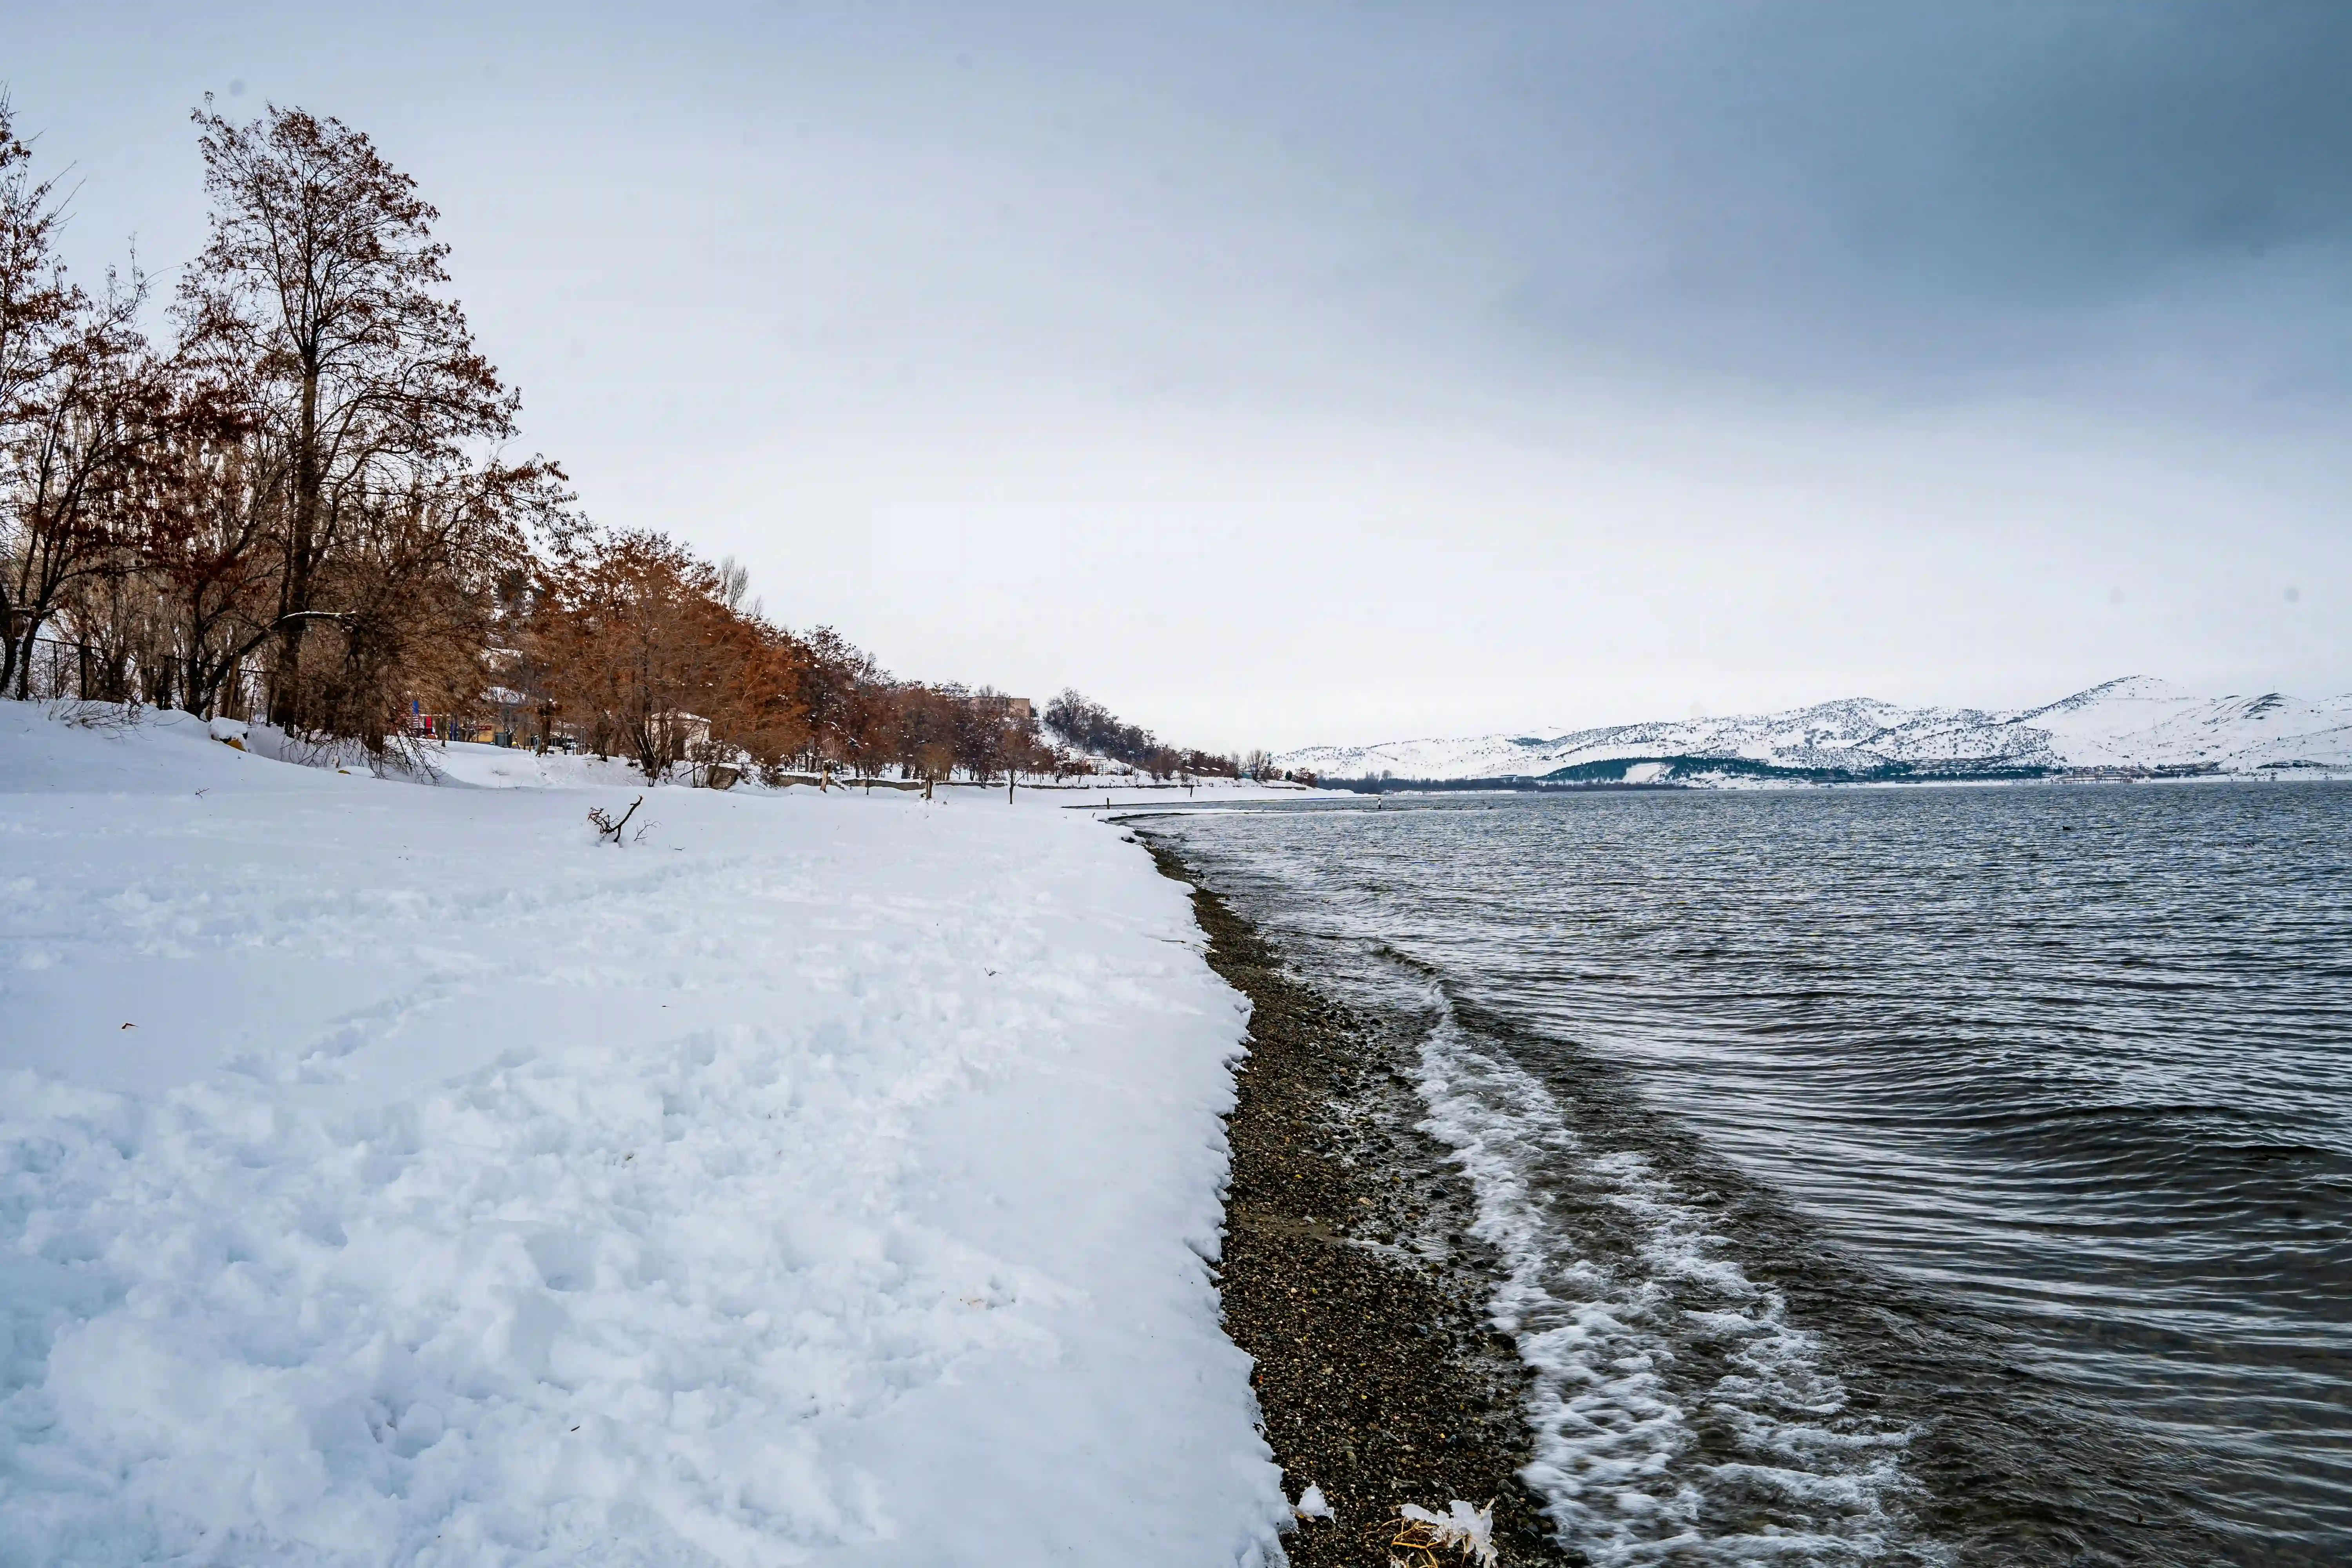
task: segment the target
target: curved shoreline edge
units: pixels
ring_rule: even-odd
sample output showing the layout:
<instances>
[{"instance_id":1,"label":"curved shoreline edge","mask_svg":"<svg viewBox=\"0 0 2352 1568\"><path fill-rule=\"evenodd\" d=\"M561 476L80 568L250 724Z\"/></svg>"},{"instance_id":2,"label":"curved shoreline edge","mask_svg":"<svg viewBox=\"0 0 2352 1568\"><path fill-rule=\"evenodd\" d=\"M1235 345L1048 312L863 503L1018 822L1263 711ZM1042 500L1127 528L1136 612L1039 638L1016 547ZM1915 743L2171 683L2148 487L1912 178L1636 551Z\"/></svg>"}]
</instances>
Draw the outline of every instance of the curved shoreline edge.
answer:
<instances>
[{"instance_id":1,"label":"curved shoreline edge","mask_svg":"<svg viewBox=\"0 0 2352 1568\"><path fill-rule=\"evenodd\" d=\"M1495 1539L1508 1563L1579 1563L1583 1556L1553 1542L1538 1500L1517 1478L1530 1447L1519 1407L1528 1375L1512 1342L1487 1323L1492 1263L1467 1233L1472 1204L1466 1182L1418 1126L1423 1111L1406 1076L1402 1044L1299 979L1256 928L1205 886L1178 849L1136 825L1139 838L1168 877L1189 886L1212 969L1251 1002L1247 1054L1237 1070L1223 1253L1215 1272L1227 1334L1255 1363L1252 1378L1265 1432L1294 1500L1310 1483L1321 1489L1336 1517L1302 1522L1284 1542L1294 1564L1387 1564L1402 1503L1444 1510L1451 1499L1494 1504Z\"/></svg>"}]
</instances>

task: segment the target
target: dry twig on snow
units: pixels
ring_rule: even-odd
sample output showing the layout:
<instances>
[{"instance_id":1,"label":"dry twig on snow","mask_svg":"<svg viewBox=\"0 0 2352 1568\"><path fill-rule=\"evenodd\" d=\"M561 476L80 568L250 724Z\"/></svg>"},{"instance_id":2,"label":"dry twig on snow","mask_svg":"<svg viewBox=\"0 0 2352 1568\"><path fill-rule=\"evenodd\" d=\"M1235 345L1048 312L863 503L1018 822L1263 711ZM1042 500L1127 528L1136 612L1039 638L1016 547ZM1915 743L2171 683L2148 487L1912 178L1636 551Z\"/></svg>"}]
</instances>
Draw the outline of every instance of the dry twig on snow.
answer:
<instances>
[{"instance_id":1,"label":"dry twig on snow","mask_svg":"<svg viewBox=\"0 0 2352 1568\"><path fill-rule=\"evenodd\" d=\"M608 839L617 847L623 843L622 832L632 816L642 803L643 796L639 795L618 819L614 820L601 807L590 808L588 819L601 839Z\"/></svg>"}]
</instances>

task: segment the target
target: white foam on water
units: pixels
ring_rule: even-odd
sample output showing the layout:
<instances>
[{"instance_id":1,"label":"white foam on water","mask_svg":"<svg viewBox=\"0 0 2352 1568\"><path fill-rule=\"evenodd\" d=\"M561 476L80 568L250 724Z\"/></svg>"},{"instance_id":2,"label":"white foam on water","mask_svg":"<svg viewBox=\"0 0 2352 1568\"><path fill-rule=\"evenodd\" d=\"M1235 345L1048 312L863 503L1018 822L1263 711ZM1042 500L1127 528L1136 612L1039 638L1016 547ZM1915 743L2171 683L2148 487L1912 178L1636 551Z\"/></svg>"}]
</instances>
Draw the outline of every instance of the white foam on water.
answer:
<instances>
[{"instance_id":1,"label":"white foam on water","mask_svg":"<svg viewBox=\"0 0 2352 1568\"><path fill-rule=\"evenodd\" d=\"M1420 1046L1418 1089L1430 1112L1421 1127L1448 1147L1475 1193L1475 1236L1497 1249L1505 1268L1491 1302L1494 1326L1512 1335L1534 1377L1524 1409L1534 1436L1534 1458L1522 1473L1564 1538L1603 1565L1661 1562L1868 1561L1900 1548L1932 1562L1944 1554L1912 1541L1899 1513L1915 1489L1901 1464L1910 1434L1842 1422L1848 1397L1819 1336L1790 1321L1782 1294L1751 1281L1707 1226L1705 1213L1641 1152L1591 1149L1571 1126L1569 1110L1535 1076L1476 1046L1433 987L1429 1000L1439 1017ZM1636 1268L1587 1256L1554 1213L1539 1173L1565 1162L1577 1164L1634 1226ZM1710 1497L1734 1491L1806 1524L1710 1532L1706 1506ZM1713 1345L1730 1369L1700 1392L1674 1382L1678 1346ZM1699 1453L1698 1422L1731 1435L1738 1461L1709 1460ZM1715 1303L1701 1311L1684 1307L1678 1286L1697 1288Z\"/></svg>"}]
</instances>

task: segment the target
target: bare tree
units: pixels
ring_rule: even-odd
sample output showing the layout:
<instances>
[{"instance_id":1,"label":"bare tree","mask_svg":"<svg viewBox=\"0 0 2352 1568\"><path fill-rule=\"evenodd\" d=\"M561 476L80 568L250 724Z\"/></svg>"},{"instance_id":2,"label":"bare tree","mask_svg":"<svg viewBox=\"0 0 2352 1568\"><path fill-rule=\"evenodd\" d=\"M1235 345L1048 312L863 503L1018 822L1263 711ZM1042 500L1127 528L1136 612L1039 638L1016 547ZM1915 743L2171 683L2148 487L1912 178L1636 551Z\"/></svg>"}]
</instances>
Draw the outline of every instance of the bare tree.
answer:
<instances>
[{"instance_id":1,"label":"bare tree","mask_svg":"<svg viewBox=\"0 0 2352 1568\"><path fill-rule=\"evenodd\" d=\"M12 636L5 662L20 699L27 695L38 634L75 587L92 575L124 570L131 558L126 500L168 414L168 382L134 323L146 292L143 279L134 272L127 281L111 277L101 300L79 304L69 330L51 352L48 372L22 396L7 448L13 550L5 588Z\"/></svg>"},{"instance_id":2,"label":"bare tree","mask_svg":"<svg viewBox=\"0 0 2352 1568\"><path fill-rule=\"evenodd\" d=\"M323 571L354 529L383 514L383 498L410 492L475 442L510 437L518 400L475 347L461 308L439 294L448 282L446 246L431 238L437 213L362 134L335 120L272 105L259 121L240 126L206 108L194 113L211 208L208 244L184 280L180 307L194 348L226 362L255 393L257 421L284 445L287 498L275 624L279 644L271 705L279 722L310 722L301 675L302 649L313 622L342 612L319 602Z\"/></svg>"},{"instance_id":3,"label":"bare tree","mask_svg":"<svg viewBox=\"0 0 2352 1568\"><path fill-rule=\"evenodd\" d=\"M5 93L0 93L0 429L14 420L28 390L47 375L54 353L84 302L79 290L70 285L55 253L55 240L65 218L55 179L35 180L31 169L32 148L16 133L12 104Z\"/></svg>"},{"instance_id":4,"label":"bare tree","mask_svg":"<svg viewBox=\"0 0 2352 1568\"><path fill-rule=\"evenodd\" d=\"M68 282L54 247L65 216L55 177L37 181L31 170L32 149L16 132L12 104L0 94L0 452L10 464L0 495L0 563L10 569L0 573L0 693L21 687L27 675L18 662L36 628L22 627L19 565L27 544L26 505L29 496L21 465L37 444L29 429L47 421L49 400L38 395L58 371L59 353L89 301Z\"/></svg>"},{"instance_id":5,"label":"bare tree","mask_svg":"<svg viewBox=\"0 0 2352 1568\"><path fill-rule=\"evenodd\" d=\"M280 530L285 495L284 448L244 416L250 403L184 385L163 446L151 465L154 497L146 507L139 552L169 628L172 700L192 713L209 718L220 708L225 692L275 629ZM245 700L240 681L235 700Z\"/></svg>"}]
</instances>

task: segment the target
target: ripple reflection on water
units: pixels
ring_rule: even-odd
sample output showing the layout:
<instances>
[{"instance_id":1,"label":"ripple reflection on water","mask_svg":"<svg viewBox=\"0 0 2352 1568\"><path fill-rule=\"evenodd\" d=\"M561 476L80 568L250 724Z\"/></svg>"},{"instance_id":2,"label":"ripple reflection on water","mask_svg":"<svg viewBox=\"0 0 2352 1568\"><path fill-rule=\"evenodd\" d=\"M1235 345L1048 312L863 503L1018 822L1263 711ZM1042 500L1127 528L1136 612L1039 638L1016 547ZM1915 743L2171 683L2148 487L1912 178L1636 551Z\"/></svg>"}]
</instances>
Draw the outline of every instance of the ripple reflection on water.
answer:
<instances>
[{"instance_id":1,"label":"ripple reflection on water","mask_svg":"<svg viewBox=\"0 0 2352 1568\"><path fill-rule=\"evenodd\" d=\"M2352 789L2326 784L1439 797L1377 811L1241 811L1164 824L1243 909L1359 997L1415 1018L1439 1048L1424 1092L1471 1094L1447 1135L1493 1141L1489 1224L1521 1226L1526 1276L1501 1288L1537 1357L1582 1314L1643 1338L1591 1360L1587 1421L1636 1423L1643 1401L1675 1406L1677 1426L1614 1500L1598 1470L1551 1475L1570 1531L1603 1559L1960 1555L1965 1562L2352 1562ZM1772 1313L1784 1385L1726 1352ZM1705 1286L1691 1259L1727 1270Z\"/></svg>"}]
</instances>

